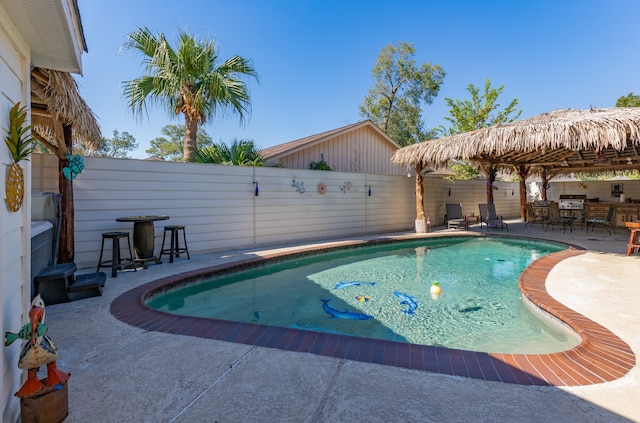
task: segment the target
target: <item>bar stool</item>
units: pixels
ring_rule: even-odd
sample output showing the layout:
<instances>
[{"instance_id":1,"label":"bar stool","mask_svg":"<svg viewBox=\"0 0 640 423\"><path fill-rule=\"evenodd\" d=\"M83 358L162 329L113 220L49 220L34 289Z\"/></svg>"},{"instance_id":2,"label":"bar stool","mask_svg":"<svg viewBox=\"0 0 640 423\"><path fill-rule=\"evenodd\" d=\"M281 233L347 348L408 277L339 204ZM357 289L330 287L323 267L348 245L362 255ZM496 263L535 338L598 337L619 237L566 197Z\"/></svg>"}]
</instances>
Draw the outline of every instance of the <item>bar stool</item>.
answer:
<instances>
[{"instance_id":1,"label":"bar stool","mask_svg":"<svg viewBox=\"0 0 640 423\"><path fill-rule=\"evenodd\" d=\"M126 268L127 267L133 267L134 271L137 271L133 255L129 234L128 232L107 232L102 234L102 243L97 271L98 273L101 267L111 267L111 277L113 278L117 277L117 270ZM102 260L104 249L105 240L109 239L112 241L112 251L111 260ZM120 252L120 238L126 238L128 244L129 258L122 258Z\"/></svg>"},{"instance_id":2,"label":"bar stool","mask_svg":"<svg viewBox=\"0 0 640 423\"><path fill-rule=\"evenodd\" d=\"M628 256L635 252L640 251L640 222L626 222L624 225L630 229L630 236L628 242L626 251L626 255Z\"/></svg>"},{"instance_id":3,"label":"bar stool","mask_svg":"<svg viewBox=\"0 0 640 423\"><path fill-rule=\"evenodd\" d=\"M174 254L178 258L181 252L185 252L187 254L187 258L190 259L187 245L185 229L185 225L165 225L164 228L163 240L159 258L160 260L163 254L169 254L169 263L173 263ZM166 235L168 231L170 234L170 248L165 248ZM179 245L179 231L182 231L183 237L184 247L181 248Z\"/></svg>"}]
</instances>

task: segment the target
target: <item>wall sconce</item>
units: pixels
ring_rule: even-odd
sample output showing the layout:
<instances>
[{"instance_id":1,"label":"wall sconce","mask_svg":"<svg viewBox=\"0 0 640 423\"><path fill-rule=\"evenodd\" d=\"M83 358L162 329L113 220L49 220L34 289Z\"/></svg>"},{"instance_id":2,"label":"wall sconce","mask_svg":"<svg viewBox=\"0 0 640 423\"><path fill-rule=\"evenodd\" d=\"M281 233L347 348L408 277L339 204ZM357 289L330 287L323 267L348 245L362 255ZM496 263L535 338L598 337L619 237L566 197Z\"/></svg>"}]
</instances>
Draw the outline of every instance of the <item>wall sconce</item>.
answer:
<instances>
[{"instance_id":1,"label":"wall sconce","mask_svg":"<svg viewBox=\"0 0 640 423\"><path fill-rule=\"evenodd\" d=\"M514 196L514 189L512 189L512 196Z\"/></svg>"},{"instance_id":2,"label":"wall sconce","mask_svg":"<svg viewBox=\"0 0 640 423\"><path fill-rule=\"evenodd\" d=\"M296 182L295 177L292 182L292 187L296 188L297 192L298 192L301 194L305 192L304 182Z\"/></svg>"},{"instance_id":3,"label":"wall sconce","mask_svg":"<svg viewBox=\"0 0 640 423\"><path fill-rule=\"evenodd\" d=\"M448 196L451 196L451 188L448 188Z\"/></svg>"},{"instance_id":4,"label":"wall sconce","mask_svg":"<svg viewBox=\"0 0 640 423\"><path fill-rule=\"evenodd\" d=\"M407 177L410 178L411 176L410 166L408 164L407 166Z\"/></svg>"},{"instance_id":5,"label":"wall sconce","mask_svg":"<svg viewBox=\"0 0 640 423\"><path fill-rule=\"evenodd\" d=\"M365 184L365 187L368 187L367 194L370 197L372 193L372 190L371 185L369 185Z\"/></svg>"},{"instance_id":6,"label":"wall sconce","mask_svg":"<svg viewBox=\"0 0 640 423\"><path fill-rule=\"evenodd\" d=\"M254 190L254 196L259 196L259 188L258 181L254 181L253 183L255 187Z\"/></svg>"},{"instance_id":7,"label":"wall sconce","mask_svg":"<svg viewBox=\"0 0 640 423\"><path fill-rule=\"evenodd\" d=\"M350 181L346 181L345 180L344 185L340 186L340 190L344 193L345 193L351 189L352 184Z\"/></svg>"}]
</instances>

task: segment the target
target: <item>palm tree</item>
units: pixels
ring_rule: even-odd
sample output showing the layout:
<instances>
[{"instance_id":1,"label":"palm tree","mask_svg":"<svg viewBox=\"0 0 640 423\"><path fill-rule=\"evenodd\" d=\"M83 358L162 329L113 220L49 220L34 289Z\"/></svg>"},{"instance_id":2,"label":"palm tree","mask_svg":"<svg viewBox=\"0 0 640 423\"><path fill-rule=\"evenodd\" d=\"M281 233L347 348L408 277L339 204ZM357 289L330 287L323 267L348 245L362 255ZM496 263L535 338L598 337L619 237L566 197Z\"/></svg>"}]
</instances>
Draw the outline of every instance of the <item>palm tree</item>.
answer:
<instances>
[{"instance_id":1,"label":"palm tree","mask_svg":"<svg viewBox=\"0 0 640 423\"><path fill-rule=\"evenodd\" d=\"M184 161L191 161L195 157L197 149L196 138L199 124L203 124L219 112L230 111L239 114L241 124L250 107L250 98L244 76L250 76L258 80L258 76L250 60L238 56L234 56L220 64L216 45L214 41L199 41L185 31L180 31L178 49L172 49L162 32L155 37L146 26L128 34L123 48L136 50L144 56L143 62L149 74L123 83L124 95L128 100L130 107L135 114L146 110L146 104L148 100L168 109L172 113L185 115Z\"/></svg>"},{"instance_id":2,"label":"palm tree","mask_svg":"<svg viewBox=\"0 0 640 423\"><path fill-rule=\"evenodd\" d=\"M199 149L194 160L195 162L204 163L243 166L265 166L265 161L252 140L243 140L239 141L236 139L229 145L222 142L218 144L204 147Z\"/></svg>"}]
</instances>

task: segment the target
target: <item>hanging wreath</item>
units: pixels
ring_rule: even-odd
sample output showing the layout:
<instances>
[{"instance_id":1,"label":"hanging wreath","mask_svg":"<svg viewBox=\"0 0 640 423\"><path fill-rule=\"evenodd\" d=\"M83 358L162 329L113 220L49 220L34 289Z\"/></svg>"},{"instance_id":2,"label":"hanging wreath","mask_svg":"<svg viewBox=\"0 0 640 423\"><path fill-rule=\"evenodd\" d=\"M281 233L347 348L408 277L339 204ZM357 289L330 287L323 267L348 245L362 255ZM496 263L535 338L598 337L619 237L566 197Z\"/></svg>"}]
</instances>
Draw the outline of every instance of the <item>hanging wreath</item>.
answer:
<instances>
[{"instance_id":1,"label":"hanging wreath","mask_svg":"<svg viewBox=\"0 0 640 423\"><path fill-rule=\"evenodd\" d=\"M317 185L317 190L319 194L323 195L326 193L327 189L327 185L325 183L321 183Z\"/></svg>"},{"instance_id":2,"label":"hanging wreath","mask_svg":"<svg viewBox=\"0 0 640 423\"><path fill-rule=\"evenodd\" d=\"M73 156L67 153L66 158L69 165L62 169L62 173L67 180L71 180L76 178L78 174L82 172L84 168L84 160L82 156L78 155Z\"/></svg>"}]
</instances>

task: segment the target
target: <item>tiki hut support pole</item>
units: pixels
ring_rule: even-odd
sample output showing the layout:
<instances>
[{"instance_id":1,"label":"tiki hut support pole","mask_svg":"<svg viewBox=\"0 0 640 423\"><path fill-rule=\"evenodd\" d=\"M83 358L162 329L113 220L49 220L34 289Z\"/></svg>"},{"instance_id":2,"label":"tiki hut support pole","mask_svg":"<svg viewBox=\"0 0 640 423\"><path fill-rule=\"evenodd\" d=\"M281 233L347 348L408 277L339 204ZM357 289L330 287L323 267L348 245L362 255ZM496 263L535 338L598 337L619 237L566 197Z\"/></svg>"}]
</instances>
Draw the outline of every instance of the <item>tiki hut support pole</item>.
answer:
<instances>
[{"instance_id":1,"label":"tiki hut support pole","mask_svg":"<svg viewBox=\"0 0 640 423\"><path fill-rule=\"evenodd\" d=\"M62 195L61 204L61 211L62 217L61 222L60 241L58 260L59 263L70 263L74 261L74 208L73 181L65 178L62 173L62 169L68 164L66 159L58 159L59 167L58 179L59 183L59 191ZM72 129L70 125L63 125L64 143L68 152L72 150Z\"/></svg>"},{"instance_id":2,"label":"tiki hut support pole","mask_svg":"<svg viewBox=\"0 0 640 423\"><path fill-rule=\"evenodd\" d=\"M544 170L541 173L542 188L541 195L541 200L546 201L547 201L547 188L549 180L549 175L546 169L542 169Z\"/></svg>"},{"instance_id":3,"label":"tiki hut support pole","mask_svg":"<svg viewBox=\"0 0 640 423\"><path fill-rule=\"evenodd\" d=\"M519 184L520 206L520 216L523 223L526 219L526 180L530 173L530 167L523 164L521 164L515 168L519 177Z\"/></svg>"},{"instance_id":4,"label":"tiki hut support pole","mask_svg":"<svg viewBox=\"0 0 640 423\"><path fill-rule=\"evenodd\" d=\"M424 196L424 187L423 183L424 177L422 173L423 169L421 162L415 165L416 179L415 177L416 185L416 214L415 227L416 233L427 233L427 226L424 211L424 204L423 200Z\"/></svg>"},{"instance_id":5,"label":"tiki hut support pole","mask_svg":"<svg viewBox=\"0 0 640 423\"><path fill-rule=\"evenodd\" d=\"M487 182L486 192L487 198L487 203L492 204L494 203L493 186L496 178L497 168L493 166L486 166Z\"/></svg>"}]
</instances>

